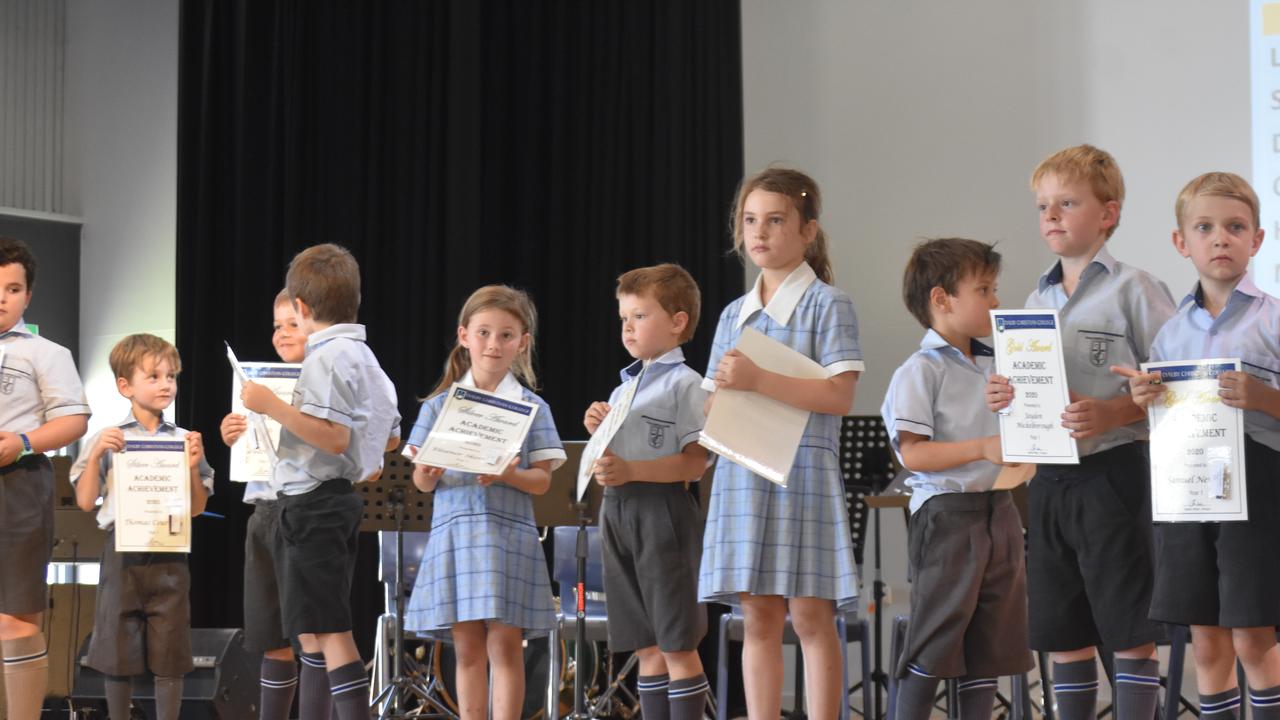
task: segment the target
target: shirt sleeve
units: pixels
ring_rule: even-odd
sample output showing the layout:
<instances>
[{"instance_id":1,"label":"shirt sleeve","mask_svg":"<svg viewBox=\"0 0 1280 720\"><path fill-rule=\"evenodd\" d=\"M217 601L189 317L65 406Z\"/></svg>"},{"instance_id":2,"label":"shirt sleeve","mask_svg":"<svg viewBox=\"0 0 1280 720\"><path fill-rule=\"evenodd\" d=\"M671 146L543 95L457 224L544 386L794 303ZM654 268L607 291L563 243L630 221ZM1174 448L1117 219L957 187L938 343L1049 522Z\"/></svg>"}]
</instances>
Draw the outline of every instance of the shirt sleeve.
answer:
<instances>
[{"instance_id":1,"label":"shirt sleeve","mask_svg":"<svg viewBox=\"0 0 1280 720\"><path fill-rule=\"evenodd\" d=\"M80 452L68 473L70 482L74 487L87 466L92 449L96 444L103 431L99 430L90 437L82 444ZM99 463L99 483L104 483L109 466L112 453L107 451ZM105 485L100 486L100 494Z\"/></svg>"},{"instance_id":2,"label":"shirt sleeve","mask_svg":"<svg viewBox=\"0 0 1280 720\"><path fill-rule=\"evenodd\" d=\"M708 392L713 392L717 389L714 381L715 371L723 355L731 348L733 340L733 323L737 316L736 307L740 307L740 303L733 303L725 308L722 312L716 329L706 375L702 382L702 388Z\"/></svg>"},{"instance_id":3,"label":"shirt sleeve","mask_svg":"<svg viewBox=\"0 0 1280 720\"><path fill-rule=\"evenodd\" d=\"M321 351L304 363L295 391L298 395L298 407L301 412L314 417L330 421L348 428L353 427L357 404L357 394L349 379L359 377L361 368L355 367L354 359L340 352L329 353Z\"/></svg>"},{"instance_id":4,"label":"shirt sleeve","mask_svg":"<svg viewBox=\"0 0 1280 720\"><path fill-rule=\"evenodd\" d=\"M701 378L696 372L689 370L686 378L682 378L678 388L677 409L675 419L676 425L675 429L681 451L688 445L697 441L706 419L704 412L704 407L708 392L700 386Z\"/></svg>"},{"instance_id":5,"label":"shirt sleeve","mask_svg":"<svg viewBox=\"0 0 1280 720\"><path fill-rule=\"evenodd\" d=\"M34 363L38 386L44 410L44 422L61 417L73 415L90 415L91 413L80 378L69 350L59 345L49 343L45 362Z\"/></svg>"},{"instance_id":6,"label":"shirt sleeve","mask_svg":"<svg viewBox=\"0 0 1280 720\"><path fill-rule=\"evenodd\" d=\"M899 433L905 431L930 438L934 437L934 410L936 390L936 379L930 367L912 357L894 372L881 411L894 451L902 463Z\"/></svg>"},{"instance_id":7,"label":"shirt sleeve","mask_svg":"<svg viewBox=\"0 0 1280 720\"><path fill-rule=\"evenodd\" d=\"M424 401L421 406L417 417L412 427L407 444L420 449L424 445L428 435L435 422L438 413L443 401L438 399L440 394Z\"/></svg>"},{"instance_id":8,"label":"shirt sleeve","mask_svg":"<svg viewBox=\"0 0 1280 720\"><path fill-rule=\"evenodd\" d=\"M535 463L550 460L553 471L564 463L567 457L553 419L550 407L542 399L535 396L535 401L540 406L522 448L526 461L521 465L526 467Z\"/></svg>"},{"instance_id":9,"label":"shirt sleeve","mask_svg":"<svg viewBox=\"0 0 1280 720\"><path fill-rule=\"evenodd\" d=\"M816 333L815 340L816 361L826 369L830 378L845 372L866 370L859 344L859 334L857 316L851 299L843 293L837 292L819 307L814 329Z\"/></svg>"},{"instance_id":10,"label":"shirt sleeve","mask_svg":"<svg viewBox=\"0 0 1280 720\"><path fill-rule=\"evenodd\" d=\"M1132 331L1132 339L1135 345L1134 354L1139 363L1151 360L1150 355L1157 336L1162 327L1173 317L1177 310L1170 292L1164 282L1144 273L1135 285L1135 293L1131 296L1130 319Z\"/></svg>"}]
</instances>

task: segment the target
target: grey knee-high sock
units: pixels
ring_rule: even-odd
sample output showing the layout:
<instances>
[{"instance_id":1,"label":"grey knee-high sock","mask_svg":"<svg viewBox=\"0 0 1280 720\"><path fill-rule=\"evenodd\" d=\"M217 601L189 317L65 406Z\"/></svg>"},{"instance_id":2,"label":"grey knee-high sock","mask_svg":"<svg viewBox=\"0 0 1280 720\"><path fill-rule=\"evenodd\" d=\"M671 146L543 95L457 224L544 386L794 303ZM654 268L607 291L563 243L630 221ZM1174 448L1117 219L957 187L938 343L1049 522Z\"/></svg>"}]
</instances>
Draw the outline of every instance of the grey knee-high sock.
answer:
<instances>
[{"instance_id":1,"label":"grey knee-high sock","mask_svg":"<svg viewBox=\"0 0 1280 720\"><path fill-rule=\"evenodd\" d=\"M300 657L301 669L299 676L299 720L330 720L331 715L332 697L323 653L302 653Z\"/></svg>"},{"instance_id":2,"label":"grey knee-high sock","mask_svg":"<svg viewBox=\"0 0 1280 720\"><path fill-rule=\"evenodd\" d=\"M669 682L668 695L670 711L670 720L701 720L706 703L706 697L709 691L709 684L704 673L699 675Z\"/></svg>"},{"instance_id":3,"label":"grey knee-high sock","mask_svg":"<svg viewBox=\"0 0 1280 720\"><path fill-rule=\"evenodd\" d=\"M637 677L637 688L643 720L670 720L669 679L668 674Z\"/></svg>"},{"instance_id":4,"label":"grey knee-high sock","mask_svg":"<svg viewBox=\"0 0 1280 720\"><path fill-rule=\"evenodd\" d=\"M298 673L296 664L291 661L283 661L264 657L261 666L260 679L260 720L289 720L291 708L298 683Z\"/></svg>"},{"instance_id":5,"label":"grey knee-high sock","mask_svg":"<svg viewBox=\"0 0 1280 720\"><path fill-rule=\"evenodd\" d=\"M47 685L49 663L45 638L42 633L3 641L3 670L7 711L7 717L17 719L40 717Z\"/></svg>"},{"instance_id":6,"label":"grey knee-high sock","mask_svg":"<svg viewBox=\"0 0 1280 720\"><path fill-rule=\"evenodd\" d=\"M895 715L898 720L927 720L933 711L939 682L939 678L931 675L915 664L909 664L907 672L897 681L897 693Z\"/></svg>"},{"instance_id":7,"label":"grey knee-high sock","mask_svg":"<svg viewBox=\"0 0 1280 720\"><path fill-rule=\"evenodd\" d=\"M1269 688L1258 690L1249 687L1249 697L1252 716L1256 720L1280 720L1280 685Z\"/></svg>"},{"instance_id":8,"label":"grey knee-high sock","mask_svg":"<svg viewBox=\"0 0 1280 720\"><path fill-rule=\"evenodd\" d=\"M1062 720L1093 720L1096 711L1098 683L1096 659L1092 659L1066 663L1053 663L1052 679L1054 696L1058 707L1058 717Z\"/></svg>"},{"instance_id":9,"label":"grey knee-high sock","mask_svg":"<svg viewBox=\"0 0 1280 720\"><path fill-rule=\"evenodd\" d=\"M359 661L353 661L328 673L332 697L333 705L340 720L369 720L368 700L368 689L369 683L363 663Z\"/></svg>"},{"instance_id":10,"label":"grey knee-high sock","mask_svg":"<svg viewBox=\"0 0 1280 720\"><path fill-rule=\"evenodd\" d=\"M120 676L104 675L104 687L108 708L109 720L130 720L131 714L132 676Z\"/></svg>"},{"instance_id":11,"label":"grey knee-high sock","mask_svg":"<svg viewBox=\"0 0 1280 720\"><path fill-rule=\"evenodd\" d=\"M156 676L154 680L156 711L157 720L178 720L181 706L184 681L183 676L169 677Z\"/></svg>"},{"instance_id":12,"label":"grey knee-high sock","mask_svg":"<svg viewBox=\"0 0 1280 720\"><path fill-rule=\"evenodd\" d=\"M959 709L960 720L990 720L997 691L997 678L991 678L964 676L958 681Z\"/></svg>"},{"instance_id":13,"label":"grey knee-high sock","mask_svg":"<svg viewBox=\"0 0 1280 720\"><path fill-rule=\"evenodd\" d=\"M1160 684L1158 661L1153 659L1129 659L1117 657L1115 661L1116 682L1115 687L1115 720L1153 720L1158 705Z\"/></svg>"},{"instance_id":14,"label":"grey knee-high sock","mask_svg":"<svg viewBox=\"0 0 1280 720\"><path fill-rule=\"evenodd\" d=\"M1240 716L1241 694L1239 688L1232 688L1220 693L1200 696L1200 720L1237 720Z\"/></svg>"}]
</instances>

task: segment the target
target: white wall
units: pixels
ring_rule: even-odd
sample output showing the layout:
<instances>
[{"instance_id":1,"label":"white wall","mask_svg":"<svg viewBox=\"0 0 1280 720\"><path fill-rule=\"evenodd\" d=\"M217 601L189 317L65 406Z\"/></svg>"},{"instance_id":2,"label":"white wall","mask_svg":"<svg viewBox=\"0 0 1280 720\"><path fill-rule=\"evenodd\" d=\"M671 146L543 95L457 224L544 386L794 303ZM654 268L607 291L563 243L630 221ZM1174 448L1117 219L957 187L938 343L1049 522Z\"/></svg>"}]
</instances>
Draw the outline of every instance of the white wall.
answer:
<instances>
[{"instance_id":1,"label":"white wall","mask_svg":"<svg viewBox=\"0 0 1280 720\"><path fill-rule=\"evenodd\" d=\"M129 407L116 391L106 360L111 347L124 335L146 331L173 340L175 324L175 282L178 2L147 0L68 0L66 89L67 211L84 219L81 254L81 372L94 413L91 429L118 421Z\"/></svg>"}]
</instances>

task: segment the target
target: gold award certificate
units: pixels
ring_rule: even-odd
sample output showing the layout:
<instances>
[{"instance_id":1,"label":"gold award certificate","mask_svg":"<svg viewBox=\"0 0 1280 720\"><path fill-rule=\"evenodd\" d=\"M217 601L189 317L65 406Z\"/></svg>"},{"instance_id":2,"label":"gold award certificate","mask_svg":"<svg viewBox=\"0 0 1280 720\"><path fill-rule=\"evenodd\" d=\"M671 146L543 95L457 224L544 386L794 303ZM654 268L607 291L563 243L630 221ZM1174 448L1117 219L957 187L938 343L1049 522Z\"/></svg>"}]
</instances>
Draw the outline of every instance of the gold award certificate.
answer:
<instances>
[{"instance_id":1,"label":"gold award certificate","mask_svg":"<svg viewBox=\"0 0 1280 720\"><path fill-rule=\"evenodd\" d=\"M191 552L191 526L190 471L186 441L182 439L125 439L125 451L113 455L111 493L115 508L115 547L118 552Z\"/></svg>"},{"instance_id":2,"label":"gold award certificate","mask_svg":"<svg viewBox=\"0 0 1280 720\"><path fill-rule=\"evenodd\" d=\"M995 359L995 372L1008 378L1015 394L1010 405L1000 413L999 420L1003 460L1007 463L1079 464L1077 443L1062 425L1061 415L1070 403L1063 357L1059 318L1056 310L991 310Z\"/></svg>"},{"instance_id":3,"label":"gold award certificate","mask_svg":"<svg viewBox=\"0 0 1280 720\"><path fill-rule=\"evenodd\" d=\"M1218 377L1224 372L1241 369L1239 359L1210 359L1194 361L1151 362L1140 365L1143 372L1159 371L1167 392L1149 407L1152 504L1153 521L1161 522L1248 521L1243 411L1223 404L1218 393Z\"/></svg>"}]
</instances>

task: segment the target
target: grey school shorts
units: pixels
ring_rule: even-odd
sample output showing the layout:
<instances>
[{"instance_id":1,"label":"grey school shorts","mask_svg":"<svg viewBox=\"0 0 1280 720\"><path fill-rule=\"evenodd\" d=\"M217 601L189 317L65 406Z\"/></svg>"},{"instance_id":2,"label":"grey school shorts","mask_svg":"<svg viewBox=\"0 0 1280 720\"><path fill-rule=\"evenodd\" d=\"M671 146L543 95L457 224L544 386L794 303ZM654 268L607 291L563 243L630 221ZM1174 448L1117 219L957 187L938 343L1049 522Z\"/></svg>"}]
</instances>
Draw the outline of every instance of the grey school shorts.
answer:
<instances>
[{"instance_id":1,"label":"grey school shorts","mask_svg":"<svg viewBox=\"0 0 1280 720\"><path fill-rule=\"evenodd\" d=\"M290 643L284 633L279 586L274 558L282 552L278 533L279 515L278 501L257 503L247 525L245 542L244 603L245 647L254 653L289 647Z\"/></svg>"},{"instance_id":2,"label":"grey school shorts","mask_svg":"<svg viewBox=\"0 0 1280 720\"><path fill-rule=\"evenodd\" d=\"M43 612L47 607L47 593L46 576L54 539L53 504L54 476L50 460L42 455L33 455L0 469L0 614L23 615Z\"/></svg>"}]
</instances>

